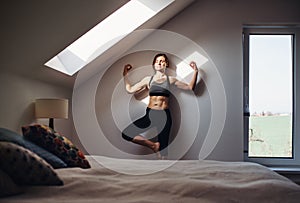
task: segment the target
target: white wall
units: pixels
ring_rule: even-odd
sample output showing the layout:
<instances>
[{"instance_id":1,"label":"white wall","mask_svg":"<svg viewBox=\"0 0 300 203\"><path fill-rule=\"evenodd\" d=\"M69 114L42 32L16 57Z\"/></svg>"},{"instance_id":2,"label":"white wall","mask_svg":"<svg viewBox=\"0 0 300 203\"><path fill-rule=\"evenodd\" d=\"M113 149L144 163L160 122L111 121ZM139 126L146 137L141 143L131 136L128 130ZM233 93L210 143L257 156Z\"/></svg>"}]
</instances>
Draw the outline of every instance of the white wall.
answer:
<instances>
[{"instance_id":1,"label":"white wall","mask_svg":"<svg viewBox=\"0 0 300 203\"><path fill-rule=\"evenodd\" d=\"M131 63L137 67L152 61L153 51L142 51L122 57L119 61L111 61L107 63L93 64L93 66L104 67L109 64L108 72L100 72L89 80L82 83L81 87L75 87L74 92L81 90L80 98L75 93L75 102L79 108L75 110L80 117L72 124L72 90L6 71L1 70L0 81L1 104L0 109L0 126L19 132L22 125L26 125L36 121L34 117L34 99L44 97L62 97L70 99L70 118L66 120L55 119L55 128L69 138L82 149L80 142L84 144L89 152L98 154L123 157L134 157L136 156L121 153L112 148L111 144L121 151L134 154L143 154L149 152L140 147L124 141L120 136L120 131L123 125L130 121L126 111L121 111L124 107L129 109L131 117L137 117L143 113L145 106L125 92L118 88L119 98L115 100L119 106L120 119L116 125L111 108L112 92L122 77L121 73L124 63ZM243 85L242 48L242 26L246 24L259 25L276 25L300 23L299 1L293 0L195 0L194 3L160 28L185 36L202 47L215 65L224 85L226 97L226 116L225 125L220 139L216 139L217 144L207 158L219 160L242 160L243 154L243 115L242 104L243 94L242 89ZM220 101L214 101L213 96L218 94L220 90L216 84L218 78L217 73L206 65L203 67L206 76L205 83L197 89L196 96L178 93L178 98L182 98L184 106L173 101L173 114L176 125L174 131L180 138L177 145L172 147L173 152L186 148L186 141L193 141L192 145L182 158L189 159L197 159L200 151L206 147L203 143L209 130L211 123L212 102L216 102L221 111L224 104ZM191 98L196 98L200 115L200 122L196 125L200 128L195 131L193 123L188 120L189 113L194 111L194 105L190 105ZM99 133L92 127L96 125L101 126L103 131ZM180 60L175 56L170 54L172 61ZM189 134L197 132L195 140ZM135 80L145 72L134 75ZM179 43L172 43L165 46L175 46ZM85 112L94 113L92 123L90 114ZM38 122L47 123L47 120L38 120ZM223 124L215 122L216 127ZM76 137L74 125L78 134ZM186 130L180 131L180 127ZM103 79L99 80L103 75Z\"/></svg>"},{"instance_id":2,"label":"white wall","mask_svg":"<svg viewBox=\"0 0 300 203\"><path fill-rule=\"evenodd\" d=\"M34 115L34 104L36 98L65 98L69 99L69 103L71 104L71 100L72 92L70 89L57 86L37 80L26 77L9 72L1 71L0 78L0 89L1 97L0 116L0 127L9 129L18 133L22 135L21 127L24 125L28 125L34 123L40 123L48 125L49 119L36 119ZM74 133L74 128L72 120L71 107L69 104L69 119L54 119L54 124L55 130L59 132L70 139L74 141L75 144L79 144L77 141L77 137Z\"/></svg>"},{"instance_id":3,"label":"white wall","mask_svg":"<svg viewBox=\"0 0 300 203\"><path fill-rule=\"evenodd\" d=\"M175 104L175 109L180 111L180 115L174 115L178 130L182 127L186 131L180 131L177 136L181 142L171 148L171 156L178 151L184 151L187 145L186 141L193 141L183 159L197 159L202 151L209 152L207 159L226 160L243 160L243 111L242 107L243 95L242 37L242 27L246 24L279 24L300 23L297 1L290 0L276 0L272 1L266 0L243 1L239 0L198 0L163 26L161 28L184 36L201 46L210 58L210 65L203 65L206 78L202 88L198 89L199 94L195 96L198 110L196 112L190 95L181 97L181 93L177 98L184 98L182 104ZM124 141L121 137L120 131L130 120L143 114L145 106L122 90L122 71L124 63L131 63L136 67L151 63L153 56L152 51L142 51L123 56L120 60L92 65L96 68L107 70L94 75L90 80L80 83L80 86L74 88L73 103L75 107L75 126L81 141L89 153L121 157L136 157L132 154L143 154L147 152L140 147ZM215 134L208 134L210 125L215 129L223 125L222 120L211 121L214 110L216 114L226 112L225 124L220 138ZM216 96L222 94L218 73L220 75L226 97L226 102ZM200 121L196 125L199 129L194 130L194 122L196 116L200 116ZM142 71L135 74L133 81L147 72ZM177 42L166 44L166 48L176 46ZM195 141L191 137L196 130L197 135ZM144 46L146 40L135 47ZM157 40L152 42L162 44L165 42ZM205 143L207 137L212 140ZM187 45L185 49L187 50L192 47ZM178 60L174 55L171 60ZM199 111L199 115L192 114ZM211 153L209 148L214 149ZM80 79L80 74L76 77Z\"/></svg>"},{"instance_id":4,"label":"white wall","mask_svg":"<svg viewBox=\"0 0 300 203\"><path fill-rule=\"evenodd\" d=\"M232 1L212 0L207 0L203 1L197 1L171 21L161 28L165 29L183 34L197 43L204 49L213 60L221 75L226 92L227 104L227 117L222 136L213 152L210 154L209 159L227 160L241 160L243 152L243 112L242 108L243 94L242 90L243 84L242 47L242 26L248 24L256 25L267 24L287 24L300 22L299 6L299 2L295 1L286 1L282 0L268 1L269 0L262 1L258 0L250 1L230 0ZM190 152L190 158L197 153L197 147L201 143L195 142ZM207 75L208 80L213 79L213 75Z\"/></svg>"}]
</instances>

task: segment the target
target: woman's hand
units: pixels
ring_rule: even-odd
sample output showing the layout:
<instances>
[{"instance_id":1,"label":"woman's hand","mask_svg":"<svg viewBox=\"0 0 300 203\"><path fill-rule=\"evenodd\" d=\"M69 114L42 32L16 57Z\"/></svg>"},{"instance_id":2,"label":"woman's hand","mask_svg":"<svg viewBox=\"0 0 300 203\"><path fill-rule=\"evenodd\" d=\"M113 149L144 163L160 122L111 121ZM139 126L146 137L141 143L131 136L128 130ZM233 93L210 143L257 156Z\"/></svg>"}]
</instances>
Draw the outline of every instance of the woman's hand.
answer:
<instances>
[{"instance_id":1,"label":"woman's hand","mask_svg":"<svg viewBox=\"0 0 300 203\"><path fill-rule=\"evenodd\" d=\"M196 64L193 60L190 64L190 65L193 69L194 71L198 71L198 69Z\"/></svg>"},{"instance_id":2,"label":"woman's hand","mask_svg":"<svg viewBox=\"0 0 300 203\"><path fill-rule=\"evenodd\" d=\"M133 69L131 68L133 67L129 64L127 64L124 66L123 75L124 76L126 76L128 74L129 70Z\"/></svg>"}]
</instances>

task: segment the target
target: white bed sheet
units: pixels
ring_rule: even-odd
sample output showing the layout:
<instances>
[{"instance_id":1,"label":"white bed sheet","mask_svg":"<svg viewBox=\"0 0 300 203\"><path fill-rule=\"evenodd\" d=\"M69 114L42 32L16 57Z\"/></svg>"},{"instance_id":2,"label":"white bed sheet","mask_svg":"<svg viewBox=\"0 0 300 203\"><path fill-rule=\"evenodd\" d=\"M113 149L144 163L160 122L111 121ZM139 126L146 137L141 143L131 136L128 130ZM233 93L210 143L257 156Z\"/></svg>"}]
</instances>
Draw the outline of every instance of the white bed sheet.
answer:
<instances>
[{"instance_id":1,"label":"white bed sheet","mask_svg":"<svg viewBox=\"0 0 300 203\"><path fill-rule=\"evenodd\" d=\"M0 202L26 202L30 203L41 202L70 202L74 203L103 202L141 203L146 202L182 202L186 203L201 202L289 202L300 202L300 186L296 184L284 177L259 164L242 162L226 162L202 160L184 160L175 162L168 160L138 160L110 158L102 156L88 156L92 169L71 168L65 169L56 169L59 176L64 182L64 186L41 186L27 187L22 194L6 198L0 198ZM143 175L128 175L130 174L145 174ZM109 166L112 170L101 165ZM148 173L154 170L158 171L153 173ZM165 170L159 171L162 168L166 168Z\"/></svg>"}]
</instances>

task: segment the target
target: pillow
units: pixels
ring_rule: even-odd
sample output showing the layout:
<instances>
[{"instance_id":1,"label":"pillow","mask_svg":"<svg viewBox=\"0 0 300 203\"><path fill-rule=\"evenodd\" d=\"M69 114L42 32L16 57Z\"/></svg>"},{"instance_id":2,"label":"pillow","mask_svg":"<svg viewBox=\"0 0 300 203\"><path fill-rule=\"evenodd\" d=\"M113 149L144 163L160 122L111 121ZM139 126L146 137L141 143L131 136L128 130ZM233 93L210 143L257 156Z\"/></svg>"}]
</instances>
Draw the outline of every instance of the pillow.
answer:
<instances>
[{"instance_id":1,"label":"pillow","mask_svg":"<svg viewBox=\"0 0 300 203\"><path fill-rule=\"evenodd\" d=\"M12 142L25 148L26 148L35 153L41 157L45 160L54 168L63 168L67 167L67 164L65 163L59 158L53 154L44 149L37 145L25 139L24 138L24 137L14 132L4 128L0 128L0 141Z\"/></svg>"},{"instance_id":2,"label":"pillow","mask_svg":"<svg viewBox=\"0 0 300 203\"><path fill-rule=\"evenodd\" d=\"M8 142L0 142L0 170L1 170L10 176L10 177L16 184L23 185L63 185L63 183L51 166L43 159L36 154L29 150L25 148L15 144Z\"/></svg>"},{"instance_id":3,"label":"pillow","mask_svg":"<svg viewBox=\"0 0 300 203\"><path fill-rule=\"evenodd\" d=\"M21 188L13 182L11 178L5 173L1 170L0 171L0 197L8 196L13 195L14 195L18 194L22 192Z\"/></svg>"},{"instance_id":4,"label":"pillow","mask_svg":"<svg viewBox=\"0 0 300 203\"><path fill-rule=\"evenodd\" d=\"M66 166L73 167L90 168L90 165L88 161L85 157L82 151L79 150L72 142L49 127L45 125L35 124L36 125L24 126L22 128L23 136L27 139L33 142L59 157L61 159L68 165Z\"/></svg>"}]
</instances>

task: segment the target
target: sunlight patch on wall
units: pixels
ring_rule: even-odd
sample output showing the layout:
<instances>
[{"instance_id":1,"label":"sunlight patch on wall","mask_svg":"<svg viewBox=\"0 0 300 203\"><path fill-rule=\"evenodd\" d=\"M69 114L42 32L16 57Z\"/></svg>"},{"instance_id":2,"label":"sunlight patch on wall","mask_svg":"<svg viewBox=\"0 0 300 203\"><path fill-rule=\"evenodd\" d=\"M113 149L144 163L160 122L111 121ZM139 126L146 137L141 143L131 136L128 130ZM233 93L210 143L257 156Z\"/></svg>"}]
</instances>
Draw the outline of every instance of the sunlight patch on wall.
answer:
<instances>
[{"instance_id":1,"label":"sunlight patch on wall","mask_svg":"<svg viewBox=\"0 0 300 203\"><path fill-rule=\"evenodd\" d=\"M47 66L71 76L97 57L103 53L130 33L146 22L166 7L170 5L175 0L162 0L158 1L148 0L131 0L122 7L109 16L85 34L47 62L44 64Z\"/></svg>"},{"instance_id":2,"label":"sunlight patch on wall","mask_svg":"<svg viewBox=\"0 0 300 203\"><path fill-rule=\"evenodd\" d=\"M209 60L198 52L196 51L195 51L178 64L176 65L177 67L176 72L179 79L184 79L190 74L194 71L193 70L190 66L190 62L194 61L196 64L198 68L199 68Z\"/></svg>"}]
</instances>

